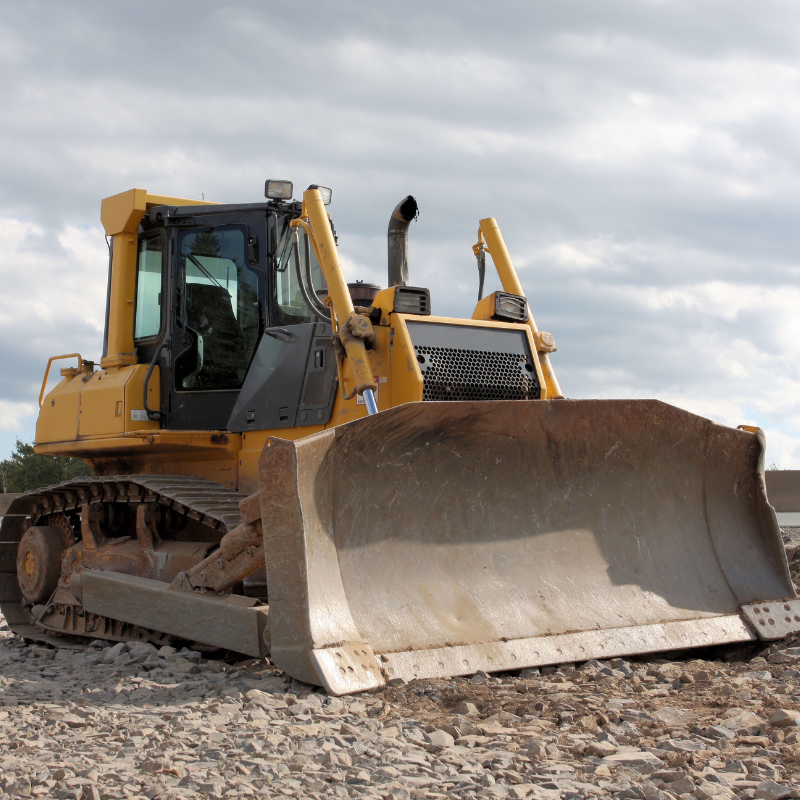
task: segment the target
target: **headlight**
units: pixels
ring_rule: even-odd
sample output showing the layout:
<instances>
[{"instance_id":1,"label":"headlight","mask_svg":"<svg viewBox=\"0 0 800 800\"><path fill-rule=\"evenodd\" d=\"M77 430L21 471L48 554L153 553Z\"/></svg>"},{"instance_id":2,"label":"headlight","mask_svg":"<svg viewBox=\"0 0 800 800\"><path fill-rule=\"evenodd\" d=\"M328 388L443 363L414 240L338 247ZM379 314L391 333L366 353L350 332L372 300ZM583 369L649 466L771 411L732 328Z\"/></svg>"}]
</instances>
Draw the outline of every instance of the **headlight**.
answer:
<instances>
[{"instance_id":1,"label":"headlight","mask_svg":"<svg viewBox=\"0 0 800 800\"><path fill-rule=\"evenodd\" d=\"M326 187L312 184L307 189L317 189L320 193L323 202L326 206L331 203L332 195L332 190Z\"/></svg>"},{"instance_id":2,"label":"headlight","mask_svg":"<svg viewBox=\"0 0 800 800\"><path fill-rule=\"evenodd\" d=\"M293 183L290 181L267 179L265 185L265 195L268 199L279 200L291 200L293 193Z\"/></svg>"},{"instance_id":3,"label":"headlight","mask_svg":"<svg viewBox=\"0 0 800 800\"><path fill-rule=\"evenodd\" d=\"M526 322L528 318L527 302L525 297L520 296L504 292L499 291L495 293L495 309L494 318L506 320L513 322Z\"/></svg>"}]
</instances>

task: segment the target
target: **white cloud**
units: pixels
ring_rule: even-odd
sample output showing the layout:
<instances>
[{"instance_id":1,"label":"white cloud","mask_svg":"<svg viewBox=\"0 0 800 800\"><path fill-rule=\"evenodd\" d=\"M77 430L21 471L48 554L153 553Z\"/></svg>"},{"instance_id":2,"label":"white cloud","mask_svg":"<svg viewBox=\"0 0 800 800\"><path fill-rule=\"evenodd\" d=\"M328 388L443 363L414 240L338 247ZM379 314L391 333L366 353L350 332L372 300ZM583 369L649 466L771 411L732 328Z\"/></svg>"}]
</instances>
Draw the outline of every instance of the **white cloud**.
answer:
<instances>
[{"instance_id":1,"label":"white cloud","mask_svg":"<svg viewBox=\"0 0 800 800\"><path fill-rule=\"evenodd\" d=\"M35 403L16 403L0 399L0 431L19 431L24 422L24 418L29 417L37 411Z\"/></svg>"}]
</instances>

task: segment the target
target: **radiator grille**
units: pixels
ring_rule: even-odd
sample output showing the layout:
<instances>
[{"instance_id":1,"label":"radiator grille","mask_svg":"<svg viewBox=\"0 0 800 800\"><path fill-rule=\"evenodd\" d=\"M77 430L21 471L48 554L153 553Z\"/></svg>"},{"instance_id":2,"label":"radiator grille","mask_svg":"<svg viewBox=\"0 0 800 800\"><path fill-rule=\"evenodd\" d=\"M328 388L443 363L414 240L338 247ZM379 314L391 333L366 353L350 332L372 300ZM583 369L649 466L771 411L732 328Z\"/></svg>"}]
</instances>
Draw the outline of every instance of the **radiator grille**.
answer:
<instances>
[{"instance_id":1,"label":"radiator grille","mask_svg":"<svg viewBox=\"0 0 800 800\"><path fill-rule=\"evenodd\" d=\"M462 400L533 400L540 398L540 388L534 367L528 358L522 354L484 350L461 349L421 345L416 345L415 350L424 381L423 401Z\"/></svg>"}]
</instances>

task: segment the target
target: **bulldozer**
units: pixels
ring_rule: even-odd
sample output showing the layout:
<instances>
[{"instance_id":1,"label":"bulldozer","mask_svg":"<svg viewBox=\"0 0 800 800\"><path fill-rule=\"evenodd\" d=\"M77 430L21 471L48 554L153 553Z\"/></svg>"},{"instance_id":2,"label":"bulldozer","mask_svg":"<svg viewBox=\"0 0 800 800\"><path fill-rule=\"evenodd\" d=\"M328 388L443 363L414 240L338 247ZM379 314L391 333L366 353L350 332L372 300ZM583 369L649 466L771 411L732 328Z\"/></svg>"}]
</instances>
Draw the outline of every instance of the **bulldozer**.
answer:
<instances>
[{"instance_id":1,"label":"bulldozer","mask_svg":"<svg viewBox=\"0 0 800 800\"><path fill-rule=\"evenodd\" d=\"M0 609L18 636L57 643L68 639L180 643L268 659L295 678L337 695L373 689L387 682L504 671L599 658L779 638L800 629L800 609L764 480L764 435L758 428L729 428L656 400L572 400L564 397L551 363L556 339L538 328L496 220L480 219L473 254L478 263L479 297L470 319L433 316L429 289L410 285L407 241L418 203L409 195L390 214L387 287L346 280L329 211L330 189L313 184L295 201L292 182L269 180L262 203L226 205L130 190L102 201L101 220L111 243L104 348L98 364L74 352L49 359L39 399L35 452L82 458L95 474L27 492L13 501L0 527ZM503 290L482 296L488 254ZM63 360L59 381L49 389L51 366Z\"/></svg>"}]
</instances>

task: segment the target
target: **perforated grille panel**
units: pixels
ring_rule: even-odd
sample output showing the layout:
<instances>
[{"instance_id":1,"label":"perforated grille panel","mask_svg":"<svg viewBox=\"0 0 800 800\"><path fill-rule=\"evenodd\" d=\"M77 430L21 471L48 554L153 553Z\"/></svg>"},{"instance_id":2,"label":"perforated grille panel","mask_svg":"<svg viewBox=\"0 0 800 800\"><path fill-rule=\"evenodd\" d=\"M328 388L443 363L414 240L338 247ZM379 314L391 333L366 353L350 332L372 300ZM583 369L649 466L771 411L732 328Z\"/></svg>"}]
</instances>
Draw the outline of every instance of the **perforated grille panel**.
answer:
<instances>
[{"instance_id":1,"label":"perforated grille panel","mask_svg":"<svg viewBox=\"0 0 800 800\"><path fill-rule=\"evenodd\" d=\"M424 378L423 401L460 400L530 400L539 398L539 385L533 365L524 355L509 353L426 346L416 346L415 351Z\"/></svg>"},{"instance_id":2,"label":"perforated grille panel","mask_svg":"<svg viewBox=\"0 0 800 800\"><path fill-rule=\"evenodd\" d=\"M496 325L458 325L445 323L408 320L406 323L423 379L423 401L518 400L532 400L540 398L540 389L527 335L527 328L521 325L500 327Z\"/></svg>"}]
</instances>

